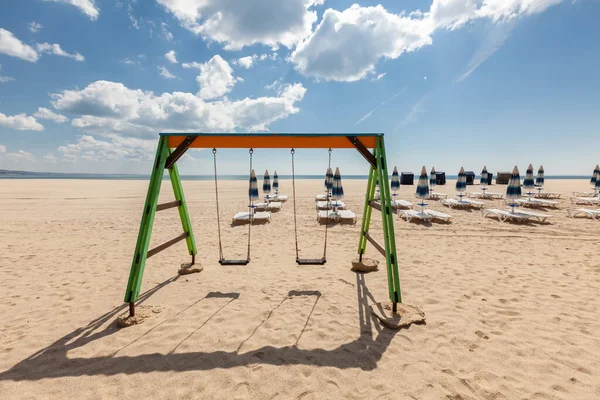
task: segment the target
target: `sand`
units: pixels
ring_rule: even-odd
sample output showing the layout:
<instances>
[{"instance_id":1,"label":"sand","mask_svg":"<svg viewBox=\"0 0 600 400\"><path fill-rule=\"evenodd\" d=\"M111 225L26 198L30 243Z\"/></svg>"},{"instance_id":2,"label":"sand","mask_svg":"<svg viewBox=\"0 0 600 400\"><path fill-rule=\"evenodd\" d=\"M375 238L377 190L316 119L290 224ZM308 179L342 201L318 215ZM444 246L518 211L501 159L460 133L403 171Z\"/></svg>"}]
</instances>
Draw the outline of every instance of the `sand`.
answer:
<instances>
[{"instance_id":1,"label":"sand","mask_svg":"<svg viewBox=\"0 0 600 400\"><path fill-rule=\"evenodd\" d=\"M482 217L478 211L451 210L432 200L429 207L453 215L452 223L427 225L395 220L404 303L421 307L428 323L397 331L384 328L370 314L370 304L388 301L385 264L369 275L349 271L356 252L360 225L329 228L327 265L298 267L295 263L292 204L288 202L269 224L252 227L252 262L246 267L219 266L214 197L210 182L183 181L203 272L182 276L176 274L181 264L189 261L184 241L148 260L139 309L147 318L140 324L117 330L115 321L127 308L122 302L147 187L144 181L0 180L0 399L114 398L301 399L445 399L600 399L600 299L599 222L583 218L567 218L568 199L556 210L546 210L553 217L545 224L513 224ZM247 229L228 225L233 213L245 209L246 182L221 182L221 212L225 256L232 259L245 256ZM321 191L321 180L298 182L301 257L321 257L324 228L316 223L313 196ZM157 214L152 244L157 245L182 233L174 208ZM345 203L361 217L366 181L344 181ZM571 190L588 190L589 182L549 180L546 189L570 194ZM164 182L160 201L173 200L169 183ZM375 214L371 232L380 239L381 218ZM412 200L415 187L403 186L400 197ZM282 191L291 195L290 181L282 181ZM439 190L453 195L454 182ZM368 255L384 262L371 246Z\"/></svg>"}]
</instances>

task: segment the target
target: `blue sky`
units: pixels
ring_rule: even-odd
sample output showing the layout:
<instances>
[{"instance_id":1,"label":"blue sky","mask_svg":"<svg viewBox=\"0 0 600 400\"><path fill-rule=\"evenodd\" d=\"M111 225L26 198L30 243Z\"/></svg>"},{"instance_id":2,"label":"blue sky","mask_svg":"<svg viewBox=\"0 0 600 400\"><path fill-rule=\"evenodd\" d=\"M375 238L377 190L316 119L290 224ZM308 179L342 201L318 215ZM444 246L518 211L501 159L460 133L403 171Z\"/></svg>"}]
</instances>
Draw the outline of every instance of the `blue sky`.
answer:
<instances>
[{"instance_id":1,"label":"blue sky","mask_svg":"<svg viewBox=\"0 0 600 400\"><path fill-rule=\"evenodd\" d=\"M599 26L600 2L596 0L414 0L399 1L277 0L5 0L0 3L0 168L63 172L148 173L159 131L384 132L386 136L389 163L404 171L417 172L423 164L455 175L461 166L478 172L485 163L491 171L543 164L547 174L588 174L600 160L593 144L600 125ZM289 173L289 150L256 150L255 167ZM326 167L326 151L298 151L298 170L305 174L321 174ZM247 150L224 150L219 153L222 173L243 174L247 168ZM332 162L348 174L366 174L368 167L354 151L335 150ZM212 153L194 150L181 163L183 174L210 174Z\"/></svg>"}]
</instances>

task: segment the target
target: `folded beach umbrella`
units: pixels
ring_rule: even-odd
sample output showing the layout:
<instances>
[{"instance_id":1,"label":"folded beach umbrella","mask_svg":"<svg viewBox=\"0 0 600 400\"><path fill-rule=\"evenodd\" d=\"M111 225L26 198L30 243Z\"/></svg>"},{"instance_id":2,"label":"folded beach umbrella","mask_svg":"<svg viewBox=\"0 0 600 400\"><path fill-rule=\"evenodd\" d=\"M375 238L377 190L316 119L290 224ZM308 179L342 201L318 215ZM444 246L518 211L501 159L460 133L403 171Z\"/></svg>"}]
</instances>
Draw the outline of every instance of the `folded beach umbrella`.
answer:
<instances>
[{"instance_id":1,"label":"folded beach umbrella","mask_svg":"<svg viewBox=\"0 0 600 400\"><path fill-rule=\"evenodd\" d=\"M273 191L274 189L276 196L278 193L279 186L278 179L278 175L276 171L274 171L273 182Z\"/></svg>"},{"instance_id":2,"label":"folded beach umbrella","mask_svg":"<svg viewBox=\"0 0 600 400\"><path fill-rule=\"evenodd\" d=\"M521 190L520 177L517 165L513 170L510 178L508 184L506 194L506 199L511 200L515 200L520 199L522 194ZM513 202L509 204L512 208L512 212L514 212L514 207L518 206L518 203Z\"/></svg>"},{"instance_id":3,"label":"folded beach umbrella","mask_svg":"<svg viewBox=\"0 0 600 400\"><path fill-rule=\"evenodd\" d=\"M539 193L541 193L542 188L544 184L544 170L543 166L540 166L538 170L538 172L535 183L537 187Z\"/></svg>"},{"instance_id":4,"label":"folded beach umbrella","mask_svg":"<svg viewBox=\"0 0 600 400\"><path fill-rule=\"evenodd\" d=\"M344 197L344 193L342 185L341 177L339 169L340 168L336 168L335 175L334 173L333 180L332 193L332 197L338 200Z\"/></svg>"},{"instance_id":5,"label":"folded beach umbrella","mask_svg":"<svg viewBox=\"0 0 600 400\"><path fill-rule=\"evenodd\" d=\"M489 184L489 177L488 173L487 168L488 167L484 166L481 172L480 183L484 188L481 189L484 190L485 190L485 186Z\"/></svg>"},{"instance_id":6,"label":"folded beach umbrella","mask_svg":"<svg viewBox=\"0 0 600 400\"><path fill-rule=\"evenodd\" d=\"M596 180L594 188L597 196L600 196L600 175Z\"/></svg>"},{"instance_id":7,"label":"folded beach umbrella","mask_svg":"<svg viewBox=\"0 0 600 400\"><path fill-rule=\"evenodd\" d=\"M437 179L435 169L436 168L432 167L430 175L429 183L430 187L430 192L433 192L433 188L435 187L437 183Z\"/></svg>"},{"instance_id":8,"label":"folded beach umbrella","mask_svg":"<svg viewBox=\"0 0 600 400\"><path fill-rule=\"evenodd\" d=\"M330 168L328 168L326 172L326 175L324 183L325 188L329 196L332 190L333 186L333 178L334 178L332 169Z\"/></svg>"},{"instance_id":9,"label":"folded beach umbrella","mask_svg":"<svg viewBox=\"0 0 600 400\"><path fill-rule=\"evenodd\" d=\"M598 165L596 165L595 169L594 169L592 177L590 181L591 184L594 185L598 179L600 174L600 166Z\"/></svg>"},{"instance_id":10,"label":"folded beach umbrella","mask_svg":"<svg viewBox=\"0 0 600 400\"><path fill-rule=\"evenodd\" d=\"M251 170L249 182L249 198L252 208L252 203L253 201L258 199L259 195L256 175L254 170Z\"/></svg>"},{"instance_id":11,"label":"folded beach umbrella","mask_svg":"<svg viewBox=\"0 0 600 400\"><path fill-rule=\"evenodd\" d=\"M425 204L424 201L429 195L428 179L426 169L423 165L418 181L416 191L416 197L422 200L420 204L419 204L422 208L422 214L424 211L424 206L428 204Z\"/></svg>"},{"instance_id":12,"label":"folded beach umbrella","mask_svg":"<svg viewBox=\"0 0 600 400\"><path fill-rule=\"evenodd\" d=\"M466 190L466 175L463 167L461 167L461 168L458 175L455 187L461 202L462 200L463 194Z\"/></svg>"},{"instance_id":13,"label":"folded beach umbrella","mask_svg":"<svg viewBox=\"0 0 600 400\"><path fill-rule=\"evenodd\" d=\"M523 188L529 191L527 193L529 197L531 199L532 191L535 187L535 183L533 173L533 167L530 163L526 171L526 175L523 182Z\"/></svg>"},{"instance_id":14,"label":"folded beach umbrella","mask_svg":"<svg viewBox=\"0 0 600 400\"><path fill-rule=\"evenodd\" d=\"M269 170L266 170L263 179L263 184L262 189L264 193L268 195L271 191L271 187L270 178L268 171Z\"/></svg>"},{"instance_id":15,"label":"folded beach umbrella","mask_svg":"<svg viewBox=\"0 0 600 400\"><path fill-rule=\"evenodd\" d=\"M400 188L400 183L398 171L396 166L395 166L392 174L391 183L391 189L394 193L393 192L393 196L397 196L397 192Z\"/></svg>"}]
</instances>

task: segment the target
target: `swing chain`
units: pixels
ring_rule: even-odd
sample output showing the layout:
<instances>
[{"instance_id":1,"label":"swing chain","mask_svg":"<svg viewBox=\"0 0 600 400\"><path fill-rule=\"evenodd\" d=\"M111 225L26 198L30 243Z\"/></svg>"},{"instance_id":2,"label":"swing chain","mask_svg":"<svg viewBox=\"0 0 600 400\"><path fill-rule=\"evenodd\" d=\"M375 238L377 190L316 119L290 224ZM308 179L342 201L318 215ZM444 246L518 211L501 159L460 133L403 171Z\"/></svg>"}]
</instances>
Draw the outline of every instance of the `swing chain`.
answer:
<instances>
[{"instance_id":1,"label":"swing chain","mask_svg":"<svg viewBox=\"0 0 600 400\"><path fill-rule=\"evenodd\" d=\"M324 240L323 259L326 259L327 239L328 227L329 223L326 223ZM328 153L328 172L331 167L332 152L332 148L329 148ZM329 191L328 189L327 196L327 211L325 212L329 213L330 201Z\"/></svg>"},{"instance_id":2,"label":"swing chain","mask_svg":"<svg viewBox=\"0 0 600 400\"><path fill-rule=\"evenodd\" d=\"M294 162L295 149L293 148L291 149L292 161L292 175L293 197L293 204L294 224L295 242L296 256L296 260L300 259L299 258L298 240L297 227L297 221L296 202L296 198L295 175L295 160Z\"/></svg>"},{"instance_id":3,"label":"swing chain","mask_svg":"<svg viewBox=\"0 0 600 400\"><path fill-rule=\"evenodd\" d=\"M218 230L219 252L219 260L223 260L223 255L221 235L220 222L219 200L218 193L217 165L216 155L217 151L215 147L212 150L214 162L214 168L215 190L216 203L217 219Z\"/></svg>"},{"instance_id":4,"label":"swing chain","mask_svg":"<svg viewBox=\"0 0 600 400\"><path fill-rule=\"evenodd\" d=\"M253 203L251 198L250 197L249 206L248 231L248 239L247 258L248 262L250 260L251 240L251 226L253 221L254 213ZM253 148L250 148L249 151L250 164L250 168L249 175L251 176L253 168L253 152L254 152ZM249 181L249 185L251 185L251 178L249 178L250 182Z\"/></svg>"}]
</instances>

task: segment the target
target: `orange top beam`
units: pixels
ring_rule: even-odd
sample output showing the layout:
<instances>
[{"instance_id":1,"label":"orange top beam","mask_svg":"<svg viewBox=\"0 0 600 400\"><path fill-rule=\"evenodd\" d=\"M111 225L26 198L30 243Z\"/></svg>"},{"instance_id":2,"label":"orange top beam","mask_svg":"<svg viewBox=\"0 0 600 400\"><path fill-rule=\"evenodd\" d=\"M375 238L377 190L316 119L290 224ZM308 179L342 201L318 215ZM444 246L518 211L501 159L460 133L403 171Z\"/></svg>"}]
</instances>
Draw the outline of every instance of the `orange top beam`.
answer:
<instances>
[{"instance_id":1,"label":"orange top beam","mask_svg":"<svg viewBox=\"0 0 600 400\"><path fill-rule=\"evenodd\" d=\"M193 148L285 148L289 149L294 148L356 148L345 135L307 135L299 134L294 136L290 135L285 135L279 136L276 134L262 135L258 134L246 135L209 135L205 136L201 135L190 134L190 136L197 136L193 143L188 147ZM376 138L380 135L371 135L365 136L348 134L348 136L356 136L365 147L370 148L376 148ZM164 135L168 137L168 144L170 148L175 148L183 142L187 135L183 134L179 135Z\"/></svg>"}]
</instances>

